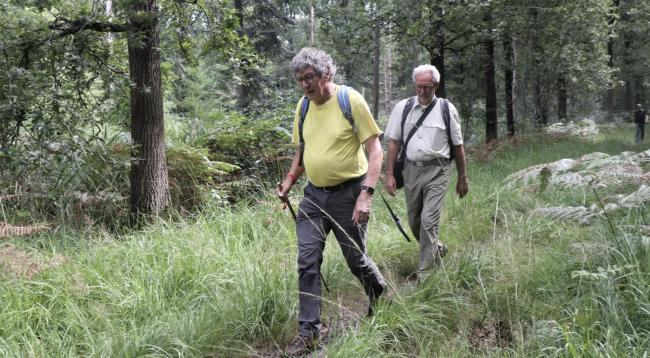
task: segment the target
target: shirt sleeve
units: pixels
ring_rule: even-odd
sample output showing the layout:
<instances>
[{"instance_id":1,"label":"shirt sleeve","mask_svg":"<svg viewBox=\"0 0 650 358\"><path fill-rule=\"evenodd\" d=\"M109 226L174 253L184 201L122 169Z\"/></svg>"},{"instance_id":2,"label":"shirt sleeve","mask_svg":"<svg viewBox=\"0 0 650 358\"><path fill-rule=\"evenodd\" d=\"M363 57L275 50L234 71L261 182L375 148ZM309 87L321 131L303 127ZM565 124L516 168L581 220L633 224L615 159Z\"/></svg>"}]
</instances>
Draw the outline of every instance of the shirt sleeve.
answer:
<instances>
[{"instance_id":1,"label":"shirt sleeve","mask_svg":"<svg viewBox=\"0 0 650 358\"><path fill-rule=\"evenodd\" d=\"M390 115L389 121L386 128L385 135L387 139L391 139L399 141L402 139L402 131L401 127L402 113L408 99L404 99L397 103Z\"/></svg>"},{"instance_id":2,"label":"shirt sleeve","mask_svg":"<svg viewBox=\"0 0 650 358\"><path fill-rule=\"evenodd\" d=\"M350 89L348 92L353 117L357 131L357 137L360 143L364 143L369 138L375 135L378 135L382 133L371 113L368 104L360 93L354 89Z\"/></svg>"}]
</instances>

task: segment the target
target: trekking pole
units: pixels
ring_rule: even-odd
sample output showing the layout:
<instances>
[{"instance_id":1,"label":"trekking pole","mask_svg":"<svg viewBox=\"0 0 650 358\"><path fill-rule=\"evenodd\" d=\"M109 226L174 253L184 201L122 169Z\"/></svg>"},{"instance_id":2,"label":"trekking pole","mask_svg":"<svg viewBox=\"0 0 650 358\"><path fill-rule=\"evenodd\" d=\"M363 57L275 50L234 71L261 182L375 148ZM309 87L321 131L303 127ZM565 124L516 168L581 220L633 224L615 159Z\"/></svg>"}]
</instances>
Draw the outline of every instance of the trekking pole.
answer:
<instances>
[{"instance_id":1,"label":"trekking pole","mask_svg":"<svg viewBox=\"0 0 650 358\"><path fill-rule=\"evenodd\" d=\"M288 197L280 197L280 199L286 206L289 210L295 223L297 222L297 220L295 212L290 202ZM331 295L330 289L321 273L319 270L319 275L324 286L327 292L327 293ZM278 183L278 187L281 187L281 183Z\"/></svg>"},{"instance_id":2,"label":"trekking pole","mask_svg":"<svg viewBox=\"0 0 650 358\"><path fill-rule=\"evenodd\" d=\"M402 226L399 218L394 212L390 206L380 190L378 190L382 199L385 204L397 227L407 241L410 242L411 240L408 235L405 231Z\"/></svg>"}]
</instances>

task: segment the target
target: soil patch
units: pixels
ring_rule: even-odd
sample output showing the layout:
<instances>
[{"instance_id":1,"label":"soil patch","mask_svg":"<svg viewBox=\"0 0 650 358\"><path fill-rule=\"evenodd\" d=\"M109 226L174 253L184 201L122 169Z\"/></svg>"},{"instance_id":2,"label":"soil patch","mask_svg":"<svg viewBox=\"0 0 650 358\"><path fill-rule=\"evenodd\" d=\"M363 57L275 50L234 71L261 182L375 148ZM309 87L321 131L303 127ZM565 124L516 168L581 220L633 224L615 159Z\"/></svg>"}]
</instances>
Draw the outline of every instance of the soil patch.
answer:
<instances>
[{"instance_id":1,"label":"soil patch","mask_svg":"<svg viewBox=\"0 0 650 358\"><path fill-rule=\"evenodd\" d=\"M510 324L506 321L497 321L493 319L489 319L481 322L476 322L468 337L469 341L473 348L482 349L482 348L507 347L511 344L513 339Z\"/></svg>"},{"instance_id":2,"label":"soil patch","mask_svg":"<svg viewBox=\"0 0 650 358\"><path fill-rule=\"evenodd\" d=\"M39 260L35 258L29 253L19 249L12 245L7 245L0 248L0 271L12 277L22 277L30 279L34 276L49 268L58 267L66 261L65 257L61 255L55 255L46 261Z\"/></svg>"}]
</instances>

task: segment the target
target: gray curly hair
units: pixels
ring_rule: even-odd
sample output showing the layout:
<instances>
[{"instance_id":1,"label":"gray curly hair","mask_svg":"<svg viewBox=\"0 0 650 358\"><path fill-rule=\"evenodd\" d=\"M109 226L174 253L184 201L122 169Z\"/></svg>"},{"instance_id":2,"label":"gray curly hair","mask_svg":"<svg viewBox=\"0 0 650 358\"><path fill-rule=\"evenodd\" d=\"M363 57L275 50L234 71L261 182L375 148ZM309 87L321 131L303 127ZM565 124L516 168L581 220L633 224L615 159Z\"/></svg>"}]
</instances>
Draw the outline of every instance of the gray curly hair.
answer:
<instances>
[{"instance_id":1,"label":"gray curly hair","mask_svg":"<svg viewBox=\"0 0 650 358\"><path fill-rule=\"evenodd\" d=\"M432 65L427 64L425 65L421 65L415 68L412 75L413 82L415 82L415 78L416 76L424 73L429 72L431 73L433 78L433 82L437 84L440 82L440 74L436 67Z\"/></svg>"},{"instance_id":2,"label":"gray curly hair","mask_svg":"<svg viewBox=\"0 0 650 358\"><path fill-rule=\"evenodd\" d=\"M322 76L328 74L330 75L330 79L333 78L336 72L336 67L330 55L320 49L305 47L300 50L293 58L290 65L291 69L294 73L305 69L311 66L315 69L317 75Z\"/></svg>"}]
</instances>

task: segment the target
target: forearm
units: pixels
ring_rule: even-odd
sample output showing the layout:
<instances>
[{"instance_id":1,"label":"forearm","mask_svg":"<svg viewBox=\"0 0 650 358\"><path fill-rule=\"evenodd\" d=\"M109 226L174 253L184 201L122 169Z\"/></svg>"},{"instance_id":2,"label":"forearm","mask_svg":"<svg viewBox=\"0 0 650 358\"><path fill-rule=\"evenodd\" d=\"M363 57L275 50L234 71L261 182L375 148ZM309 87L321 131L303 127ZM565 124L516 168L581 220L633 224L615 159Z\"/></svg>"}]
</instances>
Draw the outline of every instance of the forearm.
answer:
<instances>
[{"instance_id":1,"label":"forearm","mask_svg":"<svg viewBox=\"0 0 650 358\"><path fill-rule=\"evenodd\" d=\"M304 167L300 165L300 160L302 153L299 147L298 147L294 156L290 167L283 181L283 188L288 183L290 188L294 184L304 171Z\"/></svg>"},{"instance_id":2,"label":"forearm","mask_svg":"<svg viewBox=\"0 0 650 358\"><path fill-rule=\"evenodd\" d=\"M460 178L465 178L467 177L466 168L466 161L464 147L461 143L461 145L456 145L452 146L454 152L454 156L457 170L459 179Z\"/></svg>"},{"instance_id":3,"label":"forearm","mask_svg":"<svg viewBox=\"0 0 650 358\"><path fill-rule=\"evenodd\" d=\"M377 136L373 136L364 143L365 148L368 155L368 170L366 176L364 180L363 185L369 186L374 188L378 180L383 160L383 151L381 145Z\"/></svg>"}]
</instances>

